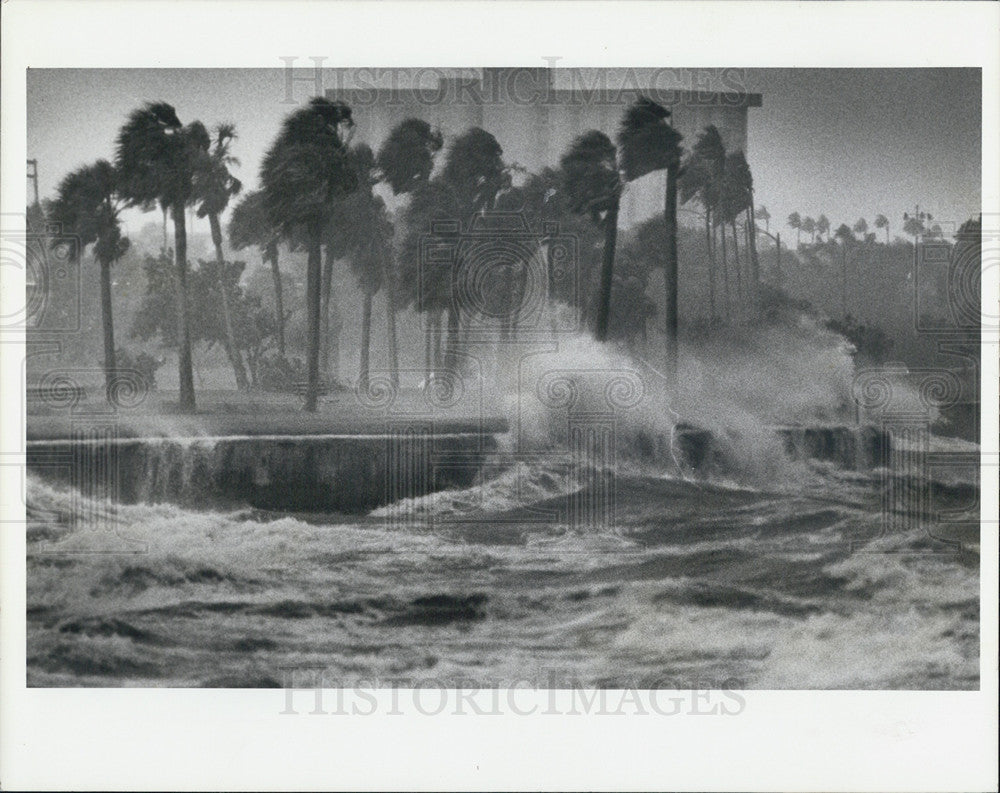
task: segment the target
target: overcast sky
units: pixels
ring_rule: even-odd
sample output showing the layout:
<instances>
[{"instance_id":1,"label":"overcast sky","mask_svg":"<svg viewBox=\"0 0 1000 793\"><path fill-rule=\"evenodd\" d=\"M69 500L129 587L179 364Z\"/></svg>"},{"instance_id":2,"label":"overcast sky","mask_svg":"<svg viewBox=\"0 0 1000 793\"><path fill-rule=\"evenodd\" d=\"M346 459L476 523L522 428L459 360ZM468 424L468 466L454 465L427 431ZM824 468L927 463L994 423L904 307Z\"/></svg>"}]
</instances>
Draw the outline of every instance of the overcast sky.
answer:
<instances>
[{"instance_id":1,"label":"overcast sky","mask_svg":"<svg viewBox=\"0 0 1000 793\"><path fill-rule=\"evenodd\" d=\"M972 69L749 69L738 77L748 90L763 94L763 107L749 109L748 156L754 175L758 205L766 204L776 222L794 211L815 217L824 212L835 225L884 212L899 230L902 214L918 203L943 221L961 221L980 212L981 102L980 71ZM31 70L28 74L28 156L39 160L41 196L50 197L60 177L74 167L101 157L112 158L115 134L129 111L146 100L161 99L174 104L182 121L235 121L239 135L234 151L243 163L237 174L249 188L256 185L260 159L292 105L286 103L286 72L281 69L241 69L223 70ZM294 85L294 98L302 102L311 91L311 85L299 82ZM145 223L142 217L130 215L128 225ZM679 74L679 87L690 87ZM330 71L325 87L334 86Z\"/></svg>"}]
</instances>

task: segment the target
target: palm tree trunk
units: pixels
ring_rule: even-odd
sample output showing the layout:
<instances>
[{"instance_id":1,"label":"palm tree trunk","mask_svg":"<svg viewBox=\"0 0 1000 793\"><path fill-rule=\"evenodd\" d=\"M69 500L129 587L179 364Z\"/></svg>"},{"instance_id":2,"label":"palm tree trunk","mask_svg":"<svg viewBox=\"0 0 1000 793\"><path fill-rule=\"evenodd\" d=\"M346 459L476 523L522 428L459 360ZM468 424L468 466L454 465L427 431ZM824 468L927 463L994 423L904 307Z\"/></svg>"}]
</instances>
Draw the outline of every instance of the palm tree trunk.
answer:
<instances>
[{"instance_id":1,"label":"palm tree trunk","mask_svg":"<svg viewBox=\"0 0 1000 793\"><path fill-rule=\"evenodd\" d=\"M242 391L249 390L249 384L241 353L237 345L233 328L231 309L229 301L229 290L226 282L225 271L226 265L222 248L222 234L221 225L217 214L209 213L209 219L212 239L215 250L217 264L219 268L219 283L221 295L221 304L225 330L224 347L228 359L233 369L238 389Z\"/></svg>"},{"instance_id":2,"label":"palm tree trunk","mask_svg":"<svg viewBox=\"0 0 1000 793\"><path fill-rule=\"evenodd\" d=\"M320 315L321 284L322 224L314 221L309 226L306 289L307 317L307 379L304 410L308 412L316 412L317 408L319 385Z\"/></svg>"},{"instance_id":3,"label":"palm tree trunk","mask_svg":"<svg viewBox=\"0 0 1000 793\"><path fill-rule=\"evenodd\" d=\"M678 291L677 226L677 183L678 167L667 168L665 205L664 212L666 231L665 288L665 320L666 342L665 358L667 383L672 389L677 383L679 318L678 313Z\"/></svg>"},{"instance_id":4,"label":"palm tree trunk","mask_svg":"<svg viewBox=\"0 0 1000 793\"><path fill-rule=\"evenodd\" d=\"M845 319L847 315L847 246L845 241L843 245L842 260L842 309Z\"/></svg>"},{"instance_id":5,"label":"palm tree trunk","mask_svg":"<svg viewBox=\"0 0 1000 793\"><path fill-rule=\"evenodd\" d=\"M714 250L712 242L711 223L711 216L710 209L706 207L705 222L705 230L708 259L709 298L710 304L710 318L714 322L716 316L715 295L715 267Z\"/></svg>"},{"instance_id":6,"label":"palm tree trunk","mask_svg":"<svg viewBox=\"0 0 1000 793\"><path fill-rule=\"evenodd\" d=\"M187 248L185 207L180 203L172 206L172 217L174 225L175 257L178 327L179 402L181 410L193 412L196 408L187 293Z\"/></svg>"},{"instance_id":7,"label":"palm tree trunk","mask_svg":"<svg viewBox=\"0 0 1000 793\"><path fill-rule=\"evenodd\" d=\"M427 312L425 328L424 334L425 338L425 378L429 378L434 368L433 351L433 345L434 327L433 318L429 311Z\"/></svg>"},{"instance_id":8,"label":"palm tree trunk","mask_svg":"<svg viewBox=\"0 0 1000 793\"><path fill-rule=\"evenodd\" d=\"M600 282L594 335L597 342L604 342L607 338L610 315L611 294L613 277L613 271L617 234L617 223L619 207L617 197L605 215L605 237L602 254L602 260Z\"/></svg>"},{"instance_id":9,"label":"palm tree trunk","mask_svg":"<svg viewBox=\"0 0 1000 793\"><path fill-rule=\"evenodd\" d=\"M387 331L390 361L390 376L394 389L399 387L399 361L398 340L396 318L396 307L394 279L391 272L386 280L385 290L387 325Z\"/></svg>"},{"instance_id":10,"label":"palm tree trunk","mask_svg":"<svg viewBox=\"0 0 1000 793\"><path fill-rule=\"evenodd\" d=\"M359 388L366 393L368 388L370 376L370 346L372 313L373 295L370 291L366 291L363 298L362 327L360 361Z\"/></svg>"},{"instance_id":11,"label":"palm tree trunk","mask_svg":"<svg viewBox=\"0 0 1000 793\"><path fill-rule=\"evenodd\" d=\"M760 269L759 258L756 239L757 235L756 218L755 211L752 201L748 208L749 216L749 234L751 265L752 269L753 287L752 294L755 302L759 299L760 276Z\"/></svg>"},{"instance_id":12,"label":"palm tree trunk","mask_svg":"<svg viewBox=\"0 0 1000 793\"><path fill-rule=\"evenodd\" d=\"M275 297L275 305L277 324L279 355L283 358L286 356L285 335L285 320L283 302L283 291L278 259L278 247L276 242L272 242L267 245L265 256L270 263Z\"/></svg>"},{"instance_id":13,"label":"palm tree trunk","mask_svg":"<svg viewBox=\"0 0 1000 793\"><path fill-rule=\"evenodd\" d=\"M330 302L332 287L333 259L329 246L326 246L322 268L321 305L321 344L320 348L321 362L321 369L326 376L332 376L335 380L339 371L339 336L335 331L331 335ZM331 358L333 358L333 368L338 371L331 373L330 366ZM332 350L333 346L337 348L335 354ZM337 335L336 340L331 336Z\"/></svg>"},{"instance_id":14,"label":"palm tree trunk","mask_svg":"<svg viewBox=\"0 0 1000 793\"><path fill-rule=\"evenodd\" d=\"M725 227L724 222L719 223L724 282L724 289L727 319L732 309L729 271L727 251Z\"/></svg>"},{"instance_id":15,"label":"palm tree trunk","mask_svg":"<svg viewBox=\"0 0 1000 793\"><path fill-rule=\"evenodd\" d=\"M735 266L738 307L741 313L744 301L744 295L742 273L742 265L739 254L738 245L738 235L735 217L730 221L733 241ZM725 234L725 229L722 233Z\"/></svg>"},{"instance_id":16,"label":"palm tree trunk","mask_svg":"<svg viewBox=\"0 0 1000 793\"><path fill-rule=\"evenodd\" d=\"M101 299L104 349L104 365L106 392L106 399L111 403L113 396L113 388L116 372L116 360L113 325L110 262L100 262Z\"/></svg>"}]
</instances>

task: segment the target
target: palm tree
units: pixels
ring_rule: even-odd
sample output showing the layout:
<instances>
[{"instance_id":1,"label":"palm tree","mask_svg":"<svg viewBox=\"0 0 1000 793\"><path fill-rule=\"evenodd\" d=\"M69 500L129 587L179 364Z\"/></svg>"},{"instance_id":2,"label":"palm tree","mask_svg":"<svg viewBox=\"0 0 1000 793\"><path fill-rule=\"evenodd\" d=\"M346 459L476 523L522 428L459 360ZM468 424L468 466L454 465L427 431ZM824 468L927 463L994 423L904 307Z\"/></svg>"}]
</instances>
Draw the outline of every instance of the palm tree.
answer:
<instances>
[{"instance_id":1,"label":"palm tree","mask_svg":"<svg viewBox=\"0 0 1000 793\"><path fill-rule=\"evenodd\" d=\"M904 221L903 228L904 232L914 237L914 241L915 243L917 238L925 229L923 222L915 217L909 217L904 214Z\"/></svg>"},{"instance_id":2,"label":"palm tree","mask_svg":"<svg viewBox=\"0 0 1000 793\"><path fill-rule=\"evenodd\" d=\"M714 320L716 316L715 299L716 264L715 255L713 214L718 208L724 173L725 151L721 136L714 124L705 127L699 135L684 168L680 181L680 203L686 203L694 197L698 198L704 211L706 247L708 252L709 300L710 316Z\"/></svg>"},{"instance_id":3,"label":"palm tree","mask_svg":"<svg viewBox=\"0 0 1000 793\"><path fill-rule=\"evenodd\" d=\"M494 136L482 128L472 127L454 139L447 153L440 179L442 185L452 192L458 211L457 217L465 228L470 228L476 215L492 210L498 193L510 186L510 174L502 159L503 150ZM452 301L448 311L448 343L445 361L447 366L454 368L457 361L459 340L458 336L463 306L460 301ZM462 262L456 262L455 266L459 268L464 266Z\"/></svg>"},{"instance_id":4,"label":"palm tree","mask_svg":"<svg viewBox=\"0 0 1000 793\"><path fill-rule=\"evenodd\" d=\"M265 210L273 225L280 229L283 236L290 239L299 231L303 232L307 246L306 300L307 304L307 378L304 409L310 412L316 412L319 392L321 253L324 232L336 197L353 191L358 186L354 174L348 166L344 141L341 135L341 125L353 126L350 108L342 103L315 96L306 106L294 111L285 118L278 135L265 155L260 174Z\"/></svg>"},{"instance_id":5,"label":"palm tree","mask_svg":"<svg viewBox=\"0 0 1000 793\"><path fill-rule=\"evenodd\" d=\"M678 355L678 288L677 221L678 179L681 171L681 135L669 123L670 111L646 97L641 97L625 111L618 137L621 164L625 181L633 181L653 171L666 170L664 218L666 231L665 291L666 371L671 383L676 383ZM608 283L608 306L610 306L610 283Z\"/></svg>"},{"instance_id":6,"label":"palm tree","mask_svg":"<svg viewBox=\"0 0 1000 793\"><path fill-rule=\"evenodd\" d=\"M359 387L367 391L370 373L371 320L374 296L384 285L392 244L392 228L382 199L373 193L376 182L374 153L366 144L358 144L348 151L349 164L360 188L335 200L329 224L328 247L334 257L347 259L363 293L361 357Z\"/></svg>"},{"instance_id":7,"label":"palm tree","mask_svg":"<svg viewBox=\"0 0 1000 793\"><path fill-rule=\"evenodd\" d=\"M880 213L876 217L874 221L875 228L885 228L886 244L889 245L889 223L888 219L885 215Z\"/></svg>"},{"instance_id":8,"label":"palm tree","mask_svg":"<svg viewBox=\"0 0 1000 793\"><path fill-rule=\"evenodd\" d=\"M753 179L751 170L742 151L738 150L727 155L726 168L732 227L738 262L738 243L736 235L736 217L742 212L744 216L744 233L749 269L749 276L747 290L752 300L756 300L759 283L759 264L757 255L755 234L750 233L751 228L756 229L753 204Z\"/></svg>"},{"instance_id":9,"label":"palm tree","mask_svg":"<svg viewBox=\"0 0 1000 793\"><path fill-rule=\"evenodd\" d=\"M69 247L69 253L76 260L81 257L86 246L93 245L93 255L100 268L101 298L104 351L104 368L107 398L111 401L116 370L110 271L112 265L128 250L129 240L122 237L119 217L120 205L117 193L117 174L110 163L102 159L92 164L78 168L64 177L58 185L56 198L48 204L46 212L49 222L58 224L61 236L53 241L54 245L62 244L67 234L77 237L77 244Z\"/></svg>"},{"instance_id":10,"label":"palm tree","mask_svg":"<svg viewBox=\"0 0 1000 793\"><path fill-rule=\"evenodd\" d=\"M433 259L421 260L426 245L442 244L454 248L455 242L454 235L439 238L435 230L445 228L439 221L454 223L459 211L453 191L437 177L421 185L412 192L408 203L401 213L400 226L403 232L398 246L396 267L399 273L399 290L397 294L401 307L414 306L418 312L425 315L426 374L428 378L444 365L442 337L443 314L451 307L451 272L448 266Z\"/></svg>"},{"instance_id":11,"label":"palm tree","mask_svg":"<svg viewBox=\"0 0 1000 793\"><path fill-rule=\"evenodd\" d=\"M195 411L195 401L187 288L187 243L185 209L193 197L193 175L197 154L191 143L190 128L183 128L172 105L162 102L150 102L132 112L119 132L116 143L115 169L119 176L119 193L129 205L149 210L157 203L166 211L170 211L174 226L175 258L178 323L180 408L186 411Z\"/></svg>"},{"instance_id":12,"label":"palm tree","mask_svg":"<svg viewBox=\"0 0 1000 793\"><path fill-rule=\"evenodd\" d=\"M847 247L856 240L850 227L845 224L841 224L835 232L834 237L841 242L842 264L842 309L845 317L847 313Z\"/></svg>"},{"instance_id":13,"label":"palm tree","mask_svg":"<svg viewBox=\"0 0 1000 793\"><path fill-rule=\"evenodd\" d=\"M787 219L787 225L797 231L797 246L801 246L801 238L800 234L802 226L802 220L798 212L792 212Z\"/></svg>"},{"instance_id":14,"label":"palm tree","mask_svg":"<svg viewBox=\"0 0 1000 793\"><path fill-rule=\"evenodd\" d=\"M278 231L271 226L264 208L263 194L257 191L244 194L243 198L234 206L228 229L231 248L238 251L253 244L259 248L264 263L270 265L275 296L275 313L279 355L284 357L286 353L285 336L284 330L286 318L284 314L282 281L279 266Z\"/></svg>"},{"instance_id":15,"label":"palm tree","mask_svg":"<svg viewBox=\"0 0 1000 793\"><path fill-rule=\"evenodd\" d=\"M440 132L432 129L426 121L416 118L407 118L393 128L380 148L375 162L380 171L382 179L390 185L394 195L409 194L428 181L434 166L434 158L443 146L443 139Z\"/></svg>"},{"instance_id":16,"label":"palm tree","mask_svg":"<svg viewBox=\"0 0 1000 793\"><path fill-rule=\"evenodd\" d=\"M622 185L617 168L615 147L607 136L596 130L589 130L576 137L560 160L564 188L572 212L589 216L592 222L605 232L594 333L597 340L603 342L607 338L620 197Z\"/></svg>"},{"instance_id":17,"label":"palm tree","mask_svg":"<svg viewBox=\"0 0 1000 793\"><path fill-rule=\"evenodd\" d=\"M811 235L811 242L815 244L816 222L812 217L806 217L802 219L801 226L801 230Z\"/></svg>"},{"instance_id":18,"label":"palm tree","mask_svg":"<svg viewBox=\"0 0 1000 793\"><path fill-rule=\"evenodd\" d=\"M249 382L243 360L234 334L232 312L229 300L230 289L227 283L226 264L222 247L223 238L220 216L227 206L231 197L237 195L242 188L241 182L230 173L229 167L239 165L239 161L230 154L230 145L236 136L234 124L218 124L211 139L203 126L198 122L192 125L192 138L198 143L204 154L199 160L194 176L195 199L197 203L197 217L209 219L212 239L219 271L225 352L233 369L238 390L249 390Z\"/></svg>"},{"instance_id":19,"label":"palm tree","mask_svg":"<svg viewBox=\"0 0 1000 793\"><path fill-rule=\"evenodd\" d=\"M825 214L821 214L816 221L816 228L817 234L822 238L824 234L829 238L830 222Z\"/></svg>"},{"instance_id":20,"label":"palm tree","mask_svg":"<svg viewBox=\"0 0 1000 793\"><path fill-rule=\"evenodd\" d=\"M426 185L433 170L435 157L442 147L443 141L441 133L432 129L427 122L416 118L407 118L393 128L379 150L376 160L382 179L390 185L394 195L412 194ZM398 308L397 286L398 268L393 267L386 272L387 319L390 350L390 364L393 385L398 385L398 343L396 329L396 312Z\"/></svg>"},{"instance_id":21,"label":"palm tree","mask_svg":"<svg viewBox=\"0 0 1000 793\"><path fill-rule=\"evenodd\" d=\"M746 204L746 197L742 182L742 178L738 172L739 162L734 158L735 152L730 152L726 157L723 181L721 192L719 217L721 224L722 238L725 242L726 224L728 224L732 233L734 262L735 268L737 303L738 307L742 304L744 295L742 269L742 265L739 254L739 242L736 225L737 216L743 211Z\"/></svg>"},{"instance_id":22,"label":"palm tree","mask_svg":"<svg viewBox=\"0 0 1000 793\"><path fill-rule=\"evenodd\" d=\"M859 218L861 219L857 220L853 227L853 231L857 234L859 234L862 241L864 241L866 234L868 230L868 224L864 218Z\"/></svg>"}]
</instances>

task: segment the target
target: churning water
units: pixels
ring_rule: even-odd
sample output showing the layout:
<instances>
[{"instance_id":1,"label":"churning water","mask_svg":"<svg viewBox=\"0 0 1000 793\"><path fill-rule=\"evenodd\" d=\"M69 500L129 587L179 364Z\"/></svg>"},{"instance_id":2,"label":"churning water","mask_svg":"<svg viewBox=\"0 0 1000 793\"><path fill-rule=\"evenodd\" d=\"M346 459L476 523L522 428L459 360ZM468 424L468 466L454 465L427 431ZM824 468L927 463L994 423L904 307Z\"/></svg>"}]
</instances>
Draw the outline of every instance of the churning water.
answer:
<instances>
[{"instance_id":1,"label":"churning water","mask_svg":"<svg viewBox=\"0 0 1000 793\"><path fill-rule=\"evenodd\" d=\"M886 534L883 530L880 477L813 465L801 487L776 491L684 480L640 471L618 475L614 526L586 532L565 518L566 493L575 488L557 467L517 465L480 485L425 496L406 513L417 517L400 525L385 508L361 517L271 513L257 510L197 511L172 504L117 505L97 521L128 553L73 553L91 547L95 531L69 529L68 512L90 512L82 499L33 475L29 482L28 683L37 686L178 686L261 687L281 685L291 667L319 667L338 680L472 680L482 687L542 677L550 670L588 686L629 687L664 681L736 681L751 688L974 688L978 687L979 617L978 553L941 544L921 528Z\"/></svg>"},{"instance_id":2,"label":"churning water","mask_svg":"<svg viewBox=\"0 0 1000 793\"><path fill-rule=\"evenodd\" d=\"M196 504L168 488L127 503L94 502L35 472L28 479L28 682L34 686L150 686L275 687L297 668L323 669L326 679L342 681L467 681L483 688L557 676L583 685L613 687L723 685L730 688L975 689L979 682L979 538L966 535L961 545L937 540L933 515L978 503L976 486L876 468L852 470L833 461L790 460L768 422L828 418L850 386L850 358L841 349L808 336L794 352L767 338L772 361L715 354L687 364L684 381L703 384L704 391L677 400L686 418L728 440L726 467L684 473L655 455L616 464L610 492L606 470L570 470L565 456L501 448L476 482L354 514L275 511L238 504ZM566 345L561 369L594 370L594 350ZM923 493L925 519L911 521L895 498L901 491ZM538 414L518 416L511 431L538 437ZM580 521L580 509L598 502L599 519ZM793 365L796 353L805 357L800 378ZM538 382L554 368L542 361ZM596 361L610 371L619 361Z\"/></svg>"}]
</instances>

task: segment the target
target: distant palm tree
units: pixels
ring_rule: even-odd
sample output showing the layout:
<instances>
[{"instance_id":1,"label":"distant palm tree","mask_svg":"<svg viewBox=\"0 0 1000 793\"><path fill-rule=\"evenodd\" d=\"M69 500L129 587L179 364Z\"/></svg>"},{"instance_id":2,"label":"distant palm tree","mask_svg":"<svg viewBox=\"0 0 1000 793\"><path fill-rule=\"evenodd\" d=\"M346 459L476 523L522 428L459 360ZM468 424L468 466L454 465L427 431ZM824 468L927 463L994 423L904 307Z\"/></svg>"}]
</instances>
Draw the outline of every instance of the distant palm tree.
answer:
<instances>
[{"instance_id":1,"label":"distant palm tree","mask_svg":"<svg viewBox=\"0 0 1000 793\"><path fill-rule=\"evenodd\" d=\"M222 248L223 238L220 216L227 208L230 198L237 195L242 188L241 182L229 172L229 167L239 165L239 161L230 154L230 145L236 136L234 124L219 124L214 130L211 138L199 121L192 125L192 137L203 151L204 156L199 158L194 174L194 187L198 218L208 218L219 271L222 316L224 331L224 348L233 369L238 389L246 391L250 385L240 350L235 337L226 272L226 264Z\"/></svg>"},{"instance_id":2,"label":"distant palm tree","mask_svg":"<svg viewBox=\"0 0 1000 793\"><path fill-rule=\"evenodd\" d=\"M666 170L664 215L666 234L665 293L666 371L671 382L675 383L678 363L678 286L677 219L678 179L681 172L681 134L669 124L670 111L646 97L640 97L624 114L618 136L619 156L625 180L632 181L654 171Z\"/></svg>"},{"instance_id":3,"label":"distant palm tree","mask_svg":"<svg viewBox=\"0 0 1000 793\"><path fill-rule=\"evenodd\" d=\"M592 222L605 232L594 333L597 340L603 342L607 339L620 197L622 186L617 167L615 146L607 136L596 130L589 130L576 137L560 160L564 188L572 212L589 216Z\"/></svg>"},{"instance_id":4,"label":"distant palm tree","mask_svg":"<svg viewBox=\"0 0 1000 793\"><path fill-rule=\"evenodd\" d=\"M316 96L307 105L292 112L284 121L278 135L265 155L260 174L265 209L273 225L281 229L283 235L290 238L299 232L305 237L307 246L306 300L307 304L307 378L304 409L310 412L316 412L319 392L321 257L324 229L330 216L334 199L356 189L357 181L347 162L345 144L341 134L341 125L353 126L350 108L342 103Z\"/></svg>"},{"instance_id":5,"label":"distant palm tree","mask_svg":"<svg viewBox=\"0 0 1000 793\"><path fill-rule=\"evenodd\" d=\"M796 230L797 234L797 246L801 246L801 239L800 234L802 227L802 220L798 212L793 212L788 216L787 223L788 226Z\"/></svg>"},{"instance_id":6,"label":"distant palm tree","mask_svg":"<svg viewBox=\"0 0 1000 793\"><path fill-rule=\"evenodd\" d=\"M427 185L433 170L435 157L443 145L442 135L421 118L407 118L394 127L378 151L376 163L383 180L391 186L394 195L409 195ZM392 378L393 385L398 385L398 344L396 328L396 313L399 307L397 293L399 273L397 267L390 267L386 274L386 288L387 316Z\"/></svg>"},{"instance_id":7,"label":"distant palm tree","mask_svg":"<svg viewBox=\"0 0 1000 793\"><path fill-rule=\"evenodd\" d=\"M874 221L875 228L881 228L885 229L886 243L888 246L889 242L889 223L888 219L885 215L880 213L876 217Z\"/></svg>"},{"instance_id":8,"label":"distant palm tree","mask_svg":"<svg viewBox=\"0 0 1000 793\"><path fill-rule=\"evenodd\" d=\"M916 243L917 238L926 230L922 219L917 216L910 216L904 213L904 221L903 228L904 232L910 235L914 238L914 243Z\"/></svg>"},{"instance_id":9,"label":"distant palm tree","mask_svg":"<svg viewBox=\"0 0 1000 793\"><path fill-rule=\"evenodd\" d=\"M847 269L847 250L848 246L855 242L855 237L850 227L845 224L841 224L837 229L834 234L835 239L839 240L841 244L842 264L842 309L845 316L847 315L847 282L848 278Z\"/></svg>"},{"instance_id":10,"label":"distant palm tree","mask_svg":"<svg viewBox=\"0 0 1000 793\"><path fill-rule=\"evenodd\" d=\"M195 401L187 288L187 242L185 208L193 197L193 174L197 156L196 147L192 146L188 129L183 128L172 105L162 102L150 102L132 112L119 132L116 143L115 169L119 176L119 194L131 205L151 210L157 202L165 211L169 209L174 225L175 259L178 323L180 406L182 410L195 411Z\"/></svg>"},{"instance_id":11,"label":"distant palm tree","mask_svg":"<svg viewBox=\"0 0 1000 793\"><path fill-rule=\"evenodd\" d=\"M802 219L801 226L801 230L811 235L811 242L815 243L816 223L812 217L806 217Z\"/></svg>"},{"instance_id":12,"label":"distant palm tree","mask_svg":"<svg viewBox=\"0 0 1000 793\"><path fill-rule=\"evenodd\" d=\"M831 223L825 214L821 214L816 221L816 229L817 233L821 238L824 234L828 237Z\"/></svg>"},{"instance_id":13,"label":"distant palm tree","mask_svg":"<svg viewBox=\"0 0 1000 793\"><path fill-rule=\"evenodd\" d=\"M84 248L93 244L93 255L100 268L101 298L104 348L104 368L107 399L111 399L116 370L110 270L112 264L120 258L128 248L129 240L122 237L119 216L120 203L117 193L117 174L110 163L103 159L73 171L63 178L57 187L56 198L47 205L48 222L59 225L59 236L53 241L54 245L63 244L67 235L77 237L77 244L69 247L68 253L77 260L82 256Z\"/></svg>"},{"instance_id":14,"label":"distant palm tree","mask_svg":"<svg viewBox=\"0 0 1000 793\"><path fill-rule=\"evenodd\" d=\"M736 241L736 215L744 213L744 233L749 271L747 290L752 300L756 301L759 284L759 264L756 249L755 234L750 233L751 227L756 229L753 205L753 179L751 170L743 152L739 149L727 156L726 171L731 197L733 217L731 223L734 234L734 245Z\"/></svg>"},{"instance_id":15,"label":"distant palm tree","mask_svg":"<svg viewBox=\"0 0 1000 793\"><path fill-rule=\"evenodd\" d=\"M231 248L238 251L253 244L259 248L264 263L270 265L275 295L275 315L278 339L278 352L283 358L286 354L285 335L285 324L286 318L284 314L282 281L279 266L279 253L278 248L279 232L271 226L270 221L265 211L262 192L255 191L244 194L243 198L234 206L228 229Z\"/></svg>"},{"instance_id":16,"label":"distant palm tree","mask_svg":"<svg viewBox=\"0 0 1000 793\"><path fill-rule=\"evenodd\" d=\"M683 204L697 196L704 210L706 246L709 258L708 276L709 280L709 300L710 316L714 320L716 316L716 301L715 294L716 268L714 230L715 226L713 215L718 211L724 176L726 153L720 133L714 125L708 125L701 131L687 161L680 179L680 199ZM728 292L726 296L728 312Z\"/></svg>"},{"instance_id":17,"label":"distant palm tree","mask_svg":"<svg viewBox=\"0 0 1000 793\"><path fill-rule=\"evenodd\" d=\"M866 234L868 230L868 224L864 218L861 218L857 221L856 221L853 227L853 231L860 236L861 240L864 241Z\"/></svg>"}]
</instances>

